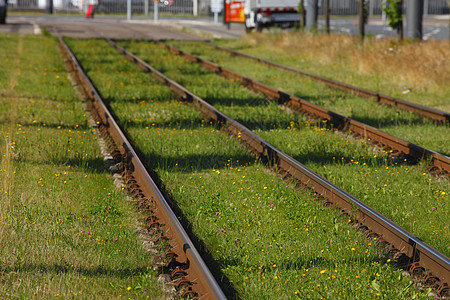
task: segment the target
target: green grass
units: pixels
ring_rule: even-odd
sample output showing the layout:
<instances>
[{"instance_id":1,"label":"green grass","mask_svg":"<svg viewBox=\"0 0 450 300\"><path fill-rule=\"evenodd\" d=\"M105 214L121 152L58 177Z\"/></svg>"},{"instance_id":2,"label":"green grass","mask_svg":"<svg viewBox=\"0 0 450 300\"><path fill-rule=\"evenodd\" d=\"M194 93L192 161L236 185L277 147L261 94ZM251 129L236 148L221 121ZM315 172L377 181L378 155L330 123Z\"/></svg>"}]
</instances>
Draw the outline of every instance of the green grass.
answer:
<instances>
[{"instance_id":1,"label":"green grass","mask_svg":"<svg viewBox=\"0 0 450 300\"><path fill-rule=\"evenodd\" d=\"M0 60L7 63L0 90L0 155L1 163L0 216L0 298L15 299L46 299L58 297L71 298L80 297L85 299L100 298L117 299L125 296L139 299L152 298L162 298L161 288L156 282L157 272L153 270L152 259L141 246L135 232L139 225L133 202L115 187L111 176L107 171L95 137L95 130L88 126L88 119L67 75L55 41L50 37L9 35L0 37Z\"/></svg>"},{"instance_id":2,"label":"green grass","mask_svg":"<svg viewBox=\"0 0 450 300\"><path fill-rule=\"evenodd\" d=\"M215 44L283 64L332 79L366 88L422 105L449 112L448 65L444 63L448 48L445 42L413 43L406 41L401 45L388 40L367 39L363 45L353 38L340 35L312 34L304 32L289 34L249 35L241 39L215 40ZM392 70L400 66L397 71ZM409 92L405 93L406 88ZM437 65L441 67L433 67Z\"/></svg>"},{"instance_id":3,"label":"green grass","mask_svg":"<svg viewBox=\"0 0 450 300\"><path fill-rule=\"evenodd\" d=\"M208 72L196 65L186 62L183 58L169 54L158 46L142 43L129 43L130 49L155 66L165 71L166 75L175 79L231 117L239 121L276 146L331 181L367 203L408 230L426 241L447 255L450 253L448 227L449 221L448 214L449 181L445 178L432 181L424 167L411 168L407 162L398 160L387 153L373 149L362 141L355 141L351 138L346 139L330 130L326 130L322 125L310 125L296 114L285 111L280 107L263 99L234 83ZM380 189L384 191L383 201L379 201ZM155 59L158 53L166 59L162 60ZM440 209L431 209L438 205Z\"/></svg>"},{"instance_id":4,"label":"green grass","mask_svg":"<svg viewBox=\"0 0 450 300\"><path fill-rule=\"evenodd\" d=\"M308 192L295 190L292 183L280 180L244 149L237 140L231 138L218 128L217 124L207 122L188 104L181 102L168 93L168 89L141 72L131 63L126 61L103 41L93 40L68 40L69 44L135 143L146 156L146 164L154 170L162 181L167 192L180 207L197 237L202 241L220 269L232 283L241 298L248 299L298 298L305 299L329 298L333 299L412 298L426 298L427 291L417 291L408 278L404 278L378 245L376 239L368 239L348 225L346 217L339 217L336 209L324 207L318 203L316 197ZM373 154L365 144L343 138L320 125L304 121L297 115L288 113L243 88L192 65L152 44L124 41L125 45L208 100L222 110L263 134L279 135L279 139L296 143L295 134L304 132L303 148L311 147L304 157L315 158L317 164L324 164L329 168L339 167L348 170L360 165L349 163L352 156L366 155L369 166L383 166L384 158L394 165L396 161L381 153ZM345 167L327 155L320 159L321 150L328 150L345 156ZM427 181L433 188L446 186L446 182ZM325 143L330 136L341 143L337 145ZM318 140L320 149L313 148ZM421 184L414 183L421 190Z\"/></svg>"},{"instance_id":5,"label":"green grass","mask_svg":"<svg viewBox=\"0 0 450 300\"><path fill-rule=\"evenodd\" d=\"M339 113L388 133L399 137L405 140L446 155L450 155L450 133L448 125L440 126L430 120L424 119L409 112L395 109L391 107L378 105L375 101L330 89L325 86L310 79L293 73L271 67L246 59L237 57L198 42L171 42L174 46L244 75L255 79L268 85L287 92L313 103Z\"/></svg>"}]
</instances>

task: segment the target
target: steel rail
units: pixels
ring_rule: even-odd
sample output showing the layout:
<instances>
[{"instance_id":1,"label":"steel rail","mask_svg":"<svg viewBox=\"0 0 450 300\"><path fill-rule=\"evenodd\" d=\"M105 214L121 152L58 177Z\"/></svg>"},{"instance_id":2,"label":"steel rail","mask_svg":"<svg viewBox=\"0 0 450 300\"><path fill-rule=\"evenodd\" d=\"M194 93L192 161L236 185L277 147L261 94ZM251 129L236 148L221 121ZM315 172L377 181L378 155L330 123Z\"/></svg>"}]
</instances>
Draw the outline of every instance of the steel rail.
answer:
<instances>
[{"instance_id":1,"label":"steel rail","mask_svg":"<svg viewBox=\"0 0 450 300\"><path fill-rule=\"evenodd\" d=\"M410 111L421 116L440 122L446 123L450 123L450 113L424 106L377 92L334 80L285 65L277 63L241 52L216 45L211 43L206 43L215 48L229 53L233 55L246 58L260 62L270 66L278 68L309 77L316 81L324 83L331 88L355 94L367 98L373 98L380 104L390 105L402 110Z\"/></svg>"},{"instance_id":2,"label":"steel rail","mask_svg":"<svg viewBox=\"0 0 450 300\"><path fill-rule=\"evenodd\" d=\"M387 149L391 149L400 152L417 160L424 159L430 159L432 167L440 169L450 174L450 157L444 155L404 140L358 121L352 119L282 91L220 66L207 60L181 50L175 47L159 42L159 44L164 46L173 53L183 56L190 61L195 62L212 71L222 76L240 81L249 88L279 102L293 109L313 116L322 119L328 120L339 129L344 131L347 130L354 134L381 145Z\"/></svg>"},{"instance_id":3,"label":"steel rail","mask_svg":"<svg viewBox=\"0 0 450 300\"><path fill-rule=\"evenodd\" d=\"M165 233L169 238L173 253L169 253L172 260L168 265L177 266L181 266L181 268L173 268L172 277L176 277L178 281L177 285L189 289L183 293L191 298L210 299L226 299L226 297L179 221L161 192L149 174L130 142L122 131L96 89L88 77L72 52L60 35L56 32L62 51L68 59L76 72L77 76L84 88L86 93L92 101L92 106L96 109L98 117L100 118L100 125L108 130L129 171L128 177L131 177L134 193L153 200L156 204L157 215L159 219L157 226L164 226Z\"/></svg>"},{"instance_id":4,"label":"steel rail","mask_svg":"<svg viewBox=\"0 0 450 300\"><path fill-rule=\"evenodd\" d=\"M384 216L364 203L317 174L258 136L247 128L218 110L208 103L154 68L141 59L110 40L106 39L118 52L123 54L127 59L136 63L144 72L150 72L155 79L165 84L178 96L187 101L192 102L194 106L208 118L222 123L231 135L238 138L247 145L249 149L269 165L276 166L294 178L300 183L321 195L326 201L332 203L341 209L341 211L356 219L359 227L372 231L389 244L390 249L399 251L409 257L409 271L413 273L426 272L425 282L434 283L434 287L437 292L443 294L448 293L450 280L450 259L418 238Z\"/></svg>"}]
</instances>

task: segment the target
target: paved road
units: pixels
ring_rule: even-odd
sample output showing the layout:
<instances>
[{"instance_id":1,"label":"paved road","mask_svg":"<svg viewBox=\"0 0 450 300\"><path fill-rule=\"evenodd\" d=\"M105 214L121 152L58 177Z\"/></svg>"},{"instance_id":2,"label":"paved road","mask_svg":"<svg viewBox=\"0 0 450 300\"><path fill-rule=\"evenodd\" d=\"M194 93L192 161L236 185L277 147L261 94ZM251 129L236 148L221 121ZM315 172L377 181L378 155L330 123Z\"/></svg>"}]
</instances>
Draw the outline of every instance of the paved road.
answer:
<instances>
[{"instance_id":1,"label":"paved road","mask_svg":"<svg viewBox=\"0 0 450 300\"><path fill-rule=\"evenodd\" d=\"M424 18L423 25L423 39L426 40L431 39L442 40L449 39L449 29L450 15L444 15L442 16L428 16ZM387 22L383 22L380 16L375 16L371 18L365 28L366 34L374 35L378 38L386 38L384 37L393 38L398 34L389 26ZM337 18L330 20L330 26L332 31L345 33L355 35L357 35L359 31L358 26L358 18ZM324 28L324 21L319 19L319 28Z\"/></svg>"},{"instance_id":2,"label":"paved road","mask_svg":"<svg viewBox=\"0 0 450 300\"><path fill-rule=\"evenodd\" d=\"M22 15L8 15L7 24L0 26L0 33L39 34L43 28L55 28L64 36L78 38L90 38L97 37L101 34L111 38L120 39L135 39L168 40L172 39L183 40L201 40L213 38L235 38L245 35L245 30L242 24L233 24L230 29L221 24L215 24L208 19L204 20L200 20L164 19L157 21L142 18L129 21L122 17L108 17L100 16L93 19L88 19L81 16L50 16L44 15L38 16ZM187 31L181 31L185 27L190 29Z\"/></svg>"}]
</instances>

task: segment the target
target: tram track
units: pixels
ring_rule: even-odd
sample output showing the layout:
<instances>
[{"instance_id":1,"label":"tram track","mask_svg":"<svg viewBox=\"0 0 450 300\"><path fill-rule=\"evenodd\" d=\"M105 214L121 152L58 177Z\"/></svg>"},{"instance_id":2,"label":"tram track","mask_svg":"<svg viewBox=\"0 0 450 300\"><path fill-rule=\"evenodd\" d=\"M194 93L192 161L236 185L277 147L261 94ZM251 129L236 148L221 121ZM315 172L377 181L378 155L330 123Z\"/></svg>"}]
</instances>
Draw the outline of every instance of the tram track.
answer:
<instances>
[{"instance_id":1,"label":"tram track","mask_svg":"<svg viewBox=\"0 0 450 300\"><path fill-rule=\"evenodd\" d=\"M288 157L271 145L256 136L250 131L238 123L230 119L182 87L156 71L139 59L119 47L118 51L127 55L129 59L137 63L143 70L152 72L158 80L170 86L173 91L182 98L188 101L192 101L201 111L211 119L227 124L228 131L236 136L240 136L255 153L263 158L270 164L276 164L282 172L297 179L319 193L327 200L341 207L343 212L357 218L359 227L370 229L375 232L374 228L388 227L376 234L394 247L409 256L413 263L408 267L412 273L432 270L427 274L426 281L433 282L436 290L441 294L448 293L449 271L449 259L433 249L419 239L410 234L376 213L365 205L331 184L325 184L321 178ZM105 114L99 116L102 125L111 126L112 115ZM134 184L139 182L131 178L132 191L140 197L145 189L137 188ZM116 153L122 162L131 163L135 157ZM95 101L99 95L91 84L92 91L86 93ZM359 208L355 213L354 209L355 205ZM124 142L125 148L129 147Z\"/></svg>"},{"instance_id":2,"label":"tram track","mask_svg":"<svg viewBox=\"0 0 450 300\"><path fill-rule=\"evenodd\" d=\"M417 104L391 96L349 84L334 80L295 68L251 55L216 45L212 43L206 43L206 44L219 50L235 56L245 58L265 64L271 67L273 67L313 79L313 80L324 84L331 88L375 100L379 104L389 105L405 111L410 111L418 115L435 121L441 123L450 123L450 114L446 112Z\"/></svg>"},{"instance_id":3,"label":"tram track","mask_svg":"<svg viewBox=\"0 0 450 300\"><path fill-rule=\"evenodd\" d=\"M127 78L134 77L136 73L137 75L138 73L132 65L131 68L122 68L122 66L129 65L129 64L125 62L124 63L122 58L122 61L120 56L119 59L115 53L114 52L111 56L111 60L109 60L109 56L108 56L107 60L105 54L107 51L108 55L112 52L112 49L109 49L108 48L108 47L104 41L100 41L98 42L102 42L97 45L102 46L102 50L96 49L93 46L92 51L85 51L83 47L81 45L87 45L88 43L84 44L79 42L79 41L76 42L72 40L72 42L68 45L74 45L74 50L77 50L77 56L79 52L80 54L80 58L84 66L85 62L87 64L85 65L86 71L89 71L89 75L90 77L92 73L92 78L101 93L106 93L103 95L107 97L107 93L105 90L105 85L102 85L102 82L108 82L108 80L103 81L99 80L98 81L99 74L103 74L105 79L106 72L108 72L104 70L106 69L109 71L113 70L112 69L107 67L114 64L112 64L111 65L111 61L118 58L118 62L118 63L113 65L118 68L116 69L120 72L121 71L125 71ZM139 104L141 103L133 103L131 102L136 102L131 100L131 98L126 98L129 96L125 96L121 97L120 92L118 93L116 92L117 97L114 97L114 93L109 93L109 95L113 95L108 99L112 102L109 104L116 108L121 106L117 105L120 102L126 103L127 105L130 103L135 105L135 107L140 108L139 112L143 111L146 109L150 110L154 106ZM130 123L133 125L128 125L128 127L124 125L125 128L130 129L129 133L125 133L131 135L129 136L133 136L136 140L137 141L142 141L142 139L139 139L137 135L133 134L131 130L132 128L134 131L136 125L139 124L140 128L145 122L151 120L151 118L147 118L144 122L140 123L141 121L136 120L135 124L134 122ZM139 91L139 90L132 95L135 96L133 95L140 96L146 101L150 101L149 102L157 98L145 97L148 94ZM119 122L120 120L120 124L125 124L123 123L129 122L129 120L127 121L128 117L123 113L119 112L119 110L116 110L117 114L121 116ZM110 81L114 83L113 84L109 86L111 90L117 85L117 89L114 90L116 91L120 91L119 82L117 82L112 80ZM381 258L380 263L381 261L381 264L384 269L383 270L387 269L391 267L391 264L387 262L387 263L383 262L384 258ZM295 254L297 260L303 260L303 258L309 258L308 256L300 254L301 253ZM100 59L96 60L94 58L95 54L95 50L99 51L103 54L98 56L101 58L105 58L104 60ZM117 161L119 161L123 164L125 160L123 159L121 154L116 153L116 157ZM124 80L125 84L125 89L126 89L130 83L130 85L136 83L135 79L128 82ZM143 206L144 210L148 209L152 208L148 206L145 206L145 201L148 200L144 198L141 202ZM437 287L442 292L441 296L445 291L445 285L444 287L438 282L439 285ZM289 172L288 174L285 170L281 170L281 174L287 177L291 176ZM418 261L418 264L414 270L420 271L422 267ZM334 209L324 208L324 209L329 212L333 212L329 215L334 215ZM225 247L230 247L231 249L233 242L228 240L229 244L224 246ZM310 256L321 257L320 252L316 251L318 252ZM96 61L99 68L93 68L93 62ZM155 120L156 124L156 128L163 124L158 121ZM114 147L115 143L110 138L110 146ZM296 272L302 272L302 268L297 268L293 271ZM276 262L280 267L282 263L282 260L278 261L278 259ZM299 206L304 203L295 202L294 200L295 205ZM402 278L403 279L398 281L409 281L409 279ZM227 228L228 232L227 233L229 236L232 231ZM137 190L134 188L130 188L131 193L132 192ZM150 85L152 85L156 82L152 81L149 81ZM189 129L195 128L197 127L191 126L193 127L185 126ZM140 78L144 77L146 75L144 74L140 74ZM145 138L149 138L152 134L150 134L145 136ZM394 280L393 280L389 282L393 284L391 285L395 285L395 284ZM342 239L346 236L338 236L339 239ZM104 122L100 122L101 127L99 128L103 128L103 123ZM164 138L164 142L169 143L171 142L165 139ZM148 153L152 153L148 149L144 150ZM429 277L429 281L433 281L433 277ZM90 57L86 57L85 54L88 52ZM204 156L207 158L211 158L211 156L207 155ZM175 128L175 125L169 125L169 127L171 127ZM136 145L140 146L144 146L143 145L139 145L139 144L140 143L136 142ZM363 277L361 273L356 273L355 271L355 274L357 274ZM172 101L179 103L181 101L175 100ZM271 263L270 265L270 269L274 268ZM213 124L214 128L218 125L220 124ZM356 231L350 230L350 232L358 233ZM255 257L262 257L260 256L259 256L257 252ZM357 221L355 224L357 227L359 224ZM310 240L314 240L314 236L312 236ZM177 199L176 195L174 195L176 200L180 200L181 199ZM382 274L381 278L383 278L384 273L380 272ZM105 48L109 50L102 52ZM178 62L179 61L183 60L180 58L178 58ZM192 99L188 97L185 99L189 100ZM149 122L151 123L146 125L148 125L152 126L151 121ZM226 173L221 169L222 174ZM187 106L187 104L182 104L182 106ZM202 180L202 184L207 181ZM221 234L221 236L226 236L226 234ZM167 56L166 51L162 51L160 52L164 52ZM95 46L95 43L89 44ZM172 175L171 174L165 177L166 178ZM205 200L207 201L211 200L209 198ZM344 224L343 228L344 227L349 227ZM215 75L211 75L209 76L216 77ZM350 253L357 253L355 252L350 252L350 248L349 250ZM316 270L318 271L325 268L323 268ZM181 162L179 161L177 156L177 162ZM237 256L235 252L233 256ZM275 254L281 256L280 253ZM335 286L333 290L337 290ZM249 293L251 294L246 294L251 296L253 294ZM373 242L373 241L370 237L370 241ZM290 113L286 115L290 115L293 116ZM240 135L239 131L238 133L238 137ZM242 158L238 156L239 160ZM269 191L271 188L271 186L269 186ZM222 196L224 194L223 190L222 192ZM148 85L148 81L143 81L146 82ZM311 286L308 287L312 290ZM78 45L80 45L80 49L79 47L78 49ZM145 129L141 128L142 130L141 132ZM220 136L224 136L221 133ZM172 157L176 157L173 154ZM238 174L242 176L242 173ZM390 181L386 183L390 184ZM345 223L348 220L344 220ZM278 238L276 242L279 242ZM100 117L98 120L101 121ZM221 259L220 255L218 258ZM156 84L154 84L158 86L160 85ZM236 159L234 155L232 156ZM166 159L167 156L163 158ZM398 273L399 277L400 279L400 275ZM365 279L363 283L364 285L365 281ZM210 73L208 72L203 72L206 73ZM151 129L148 131L151 132ZM204 173L204 170L201 171ZM284 184L281 185L284 187ZM317 243L317 240L314 241ZM120 64L119 66L119 62L120 60ZM247 173L247 177L249 177ZM414 230L411 232L415 232ZM219 249L222 251L223 247L222 249ZM358 249L357 247L357 251L358 253ZM253 279L250 277L249 275L250 279ZM157 138L153 139L156 140ZM211 166L211 163L210 165L207 166ZM324 276L327 275L326 273ZM369 285L366 286L370 286L370 283ZM126 72L129 71L129 73ZM103 86L103 88L100 87ZM124 119L121 118L124 117ZM200 118L197 119L200 120ZM172 130L172 128L169 129ZM139 155L141 155L140 152ZM170 167L169 170L171 170ZM290 187L289 190L291 190ZM293 209L296 210L296 208ZM285 246L285 244L282 245ZM357 292L356 295L358 295ZM162 96L161 99L162 101ZM107 99L109 98L104 98ZM182 128L177 128L180 129ZM104 131L103 129L101 130ZM189 145L190 147L190 142ZM266 172L269 173L271 172ZM439 212L439 207L438 210ZM272 218L274 217L273 215ZM245 226L247 225L246 223ZM214 251L216 250L215 248ZM393 263L392 266L393 268ZM364 278L366 277L365 275ZM423 290L421 293L422 294ZM259 297L262 298L264 297Z\"/></svg>"},{"instance_id":4,"label":"tram track","mask_svg":"<svg viewBox=\"0 0 450 300\"><path fill-rule=\"evenodd\" d=\"M226 299L226 297L183 227L155 182L149 174L136 151L117 123L114 117L105 104L102 98L67 45L59 34L55 33L59 40L61 51L71 66L72 70L76 75L77 80L82 87L83 93L89 101L89 107L95 118L100 131L105 138L112 153L117 169L121 171L129 192L137 199L142 211L147 214L147 227L149 231L159 236L161 241L170 245L170 249L165 255L168 261L165 269L177 289L185 298L196 299Z\"/></svg>"},{"instance_id":5,"label":"tram track","mask_svg":"<svg viewBox=\"0 0 450 300\"><path fill-rule=\"evenodd\" d=\"M183 56L189 61L197 63L209 70L227 78L239 81L251 90L258 92L271 99L296 111L321 119L329 121L336 128L342 131L351 133L364 139L381 146L385 149L398 152L417 160L430 160L430 168L436 170L440 170L450 174L450 158L447 156L434 151L409 142L368 125L322 107L287 93L223 67L202 58L186 52L165 43L159 42L160 45L165 47L172 53Z\"/></svg>"},{"instance_id":6,"label":"tram track","mask_svg":"<svg viewBox=\"0 0 450 300\"><path fill-rule=\"evenodd\" d=\"M245 127L216 109L206 102L177 83L173 81L149 65L138 57L129 52L112 41L108 39L106 40L120 53L126 56L128 60L137 64L143 71L151 73L156 80L165 84L178 96L186 101L192 102L195 107L209 119L221 123L230 134L238 138L256 155L269 166L275 166L283 176L294 178L300 185L305 186L321 196L325 202L332 203L341 209L341 213L347 214L355 220L355 224L360 228L366 229L372 232L387 243L390 250L405 255L409 271L414 274L423 273L426 284L431 284L440 295L448 294L448 285L450 278L450 260L444 255L388 219L362 202L318 175L261 138Z\"/></svg>"}]
</instances>

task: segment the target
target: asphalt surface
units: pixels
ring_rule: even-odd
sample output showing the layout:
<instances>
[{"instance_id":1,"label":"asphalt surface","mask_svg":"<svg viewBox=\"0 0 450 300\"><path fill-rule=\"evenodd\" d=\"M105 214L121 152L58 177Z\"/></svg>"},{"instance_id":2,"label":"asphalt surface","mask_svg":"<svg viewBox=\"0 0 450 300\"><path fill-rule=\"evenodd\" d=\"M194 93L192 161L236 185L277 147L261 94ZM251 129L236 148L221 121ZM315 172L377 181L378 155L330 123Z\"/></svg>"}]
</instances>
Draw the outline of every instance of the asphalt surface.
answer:
<instances>
[{"instance_id":1,"label":"asphalt surface","mask_svg":"<svg viewBox=\"0 0 450 300\"><path fill-rule=\"evenodd\" d=\"M207 17L191 19L173 18L162 18L156 22L152 18L136 17L129 21L124 16L97 16L93 20L79 15L23 15L9 14L6 25L0 25L0 33L36 34L40 34L43 28L55 28L64 36L78 38L92 38L104 35L110 38L119 39L178 40L202 40L216 38L238 38L245 35L245 29L243 24L230 24L230 26L213 22L213 18ZM423 39L449 40L449 15L443 16L425 16L423 23ZM387 23L382 21L379 16L371 17L366 27L366 34L381 38L396 38L396 32L391 29ZM331 31L354 35L358 34L358 22L356 17L348 18L332 18L331 23ZM323 28L324 21L319 19L319 29Z\"/></svg>"},{"instance_id":2,"label":"asphalt surface","mask_svg":"<svg viewBox=\"0 0 450 300\"><path fill-rule=\"evenodd\" d=\"M156 21L142 18L140 19L133 19L129 21L122 17L113 17L101 16L90 19L80 16L70 16L64 15L58 16L50 16L42 15L38 16L24 15L9 15L7 19L7 24L0 26L0 33L36 34L40 34L43 28L50 30L54 28L58 30L62 36L77 38L92 38L104 36L117 39L177 40L204 40L214 38L237 38L245 35L245 30L242 24L233 24L229 30L227 26L221 24L216 24L208 19L204 20L163 19Z\"/></svg>"},{"instance_id":3,"label":"asphalt surface","mask_svg":"<svg viewBox=\"0 0 450 300\"><path fill-rule=\"evenodd\" d=\"M423 40L435 39L438 40L445 40L450 38L449 33L450 15L439 15L437 16L425 16L423 22ZM378 38L395 38L398 34L389 26L387 21L383 21L380 16L369 17L368 23L365 27L366 34L374 36ZM359 26L357 18L336 18L330 20L330 27L331 31L354 35L359 35ZM319 20L319 29L324 28L324 21ZM406 27L403 28L406 32Z\"/></svg>"}]
</instances>

